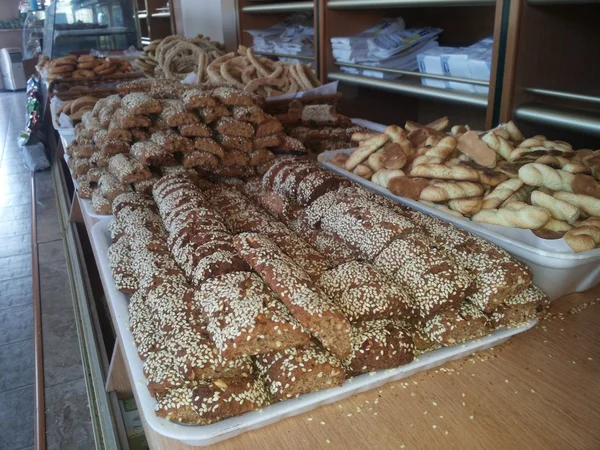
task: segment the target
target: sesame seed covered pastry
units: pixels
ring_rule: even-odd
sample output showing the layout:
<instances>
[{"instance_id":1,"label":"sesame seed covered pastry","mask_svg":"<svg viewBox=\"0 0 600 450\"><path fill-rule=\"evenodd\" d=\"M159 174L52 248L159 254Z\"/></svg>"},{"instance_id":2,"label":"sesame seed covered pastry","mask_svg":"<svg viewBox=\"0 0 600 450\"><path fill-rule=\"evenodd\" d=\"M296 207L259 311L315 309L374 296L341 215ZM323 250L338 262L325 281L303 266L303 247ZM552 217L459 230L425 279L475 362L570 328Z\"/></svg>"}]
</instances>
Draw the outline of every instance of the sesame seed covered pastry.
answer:
<instances>
[{"instance_id":1,"label":"sesame seed covered pastry","mask_svg":"<svg viewBox=\"0 0 600 450\"><path fill-rule=\"evenodd\" d=\"M339 309L321 290L314 286L308 274L271 241L263 235L244 233L233 238L238 251L279 297L288 308L293 316L317 338L330 352L339 357L346 357L350 351L350 325Z\"/></svg>"},{"instance_id":2,"label":"sesame seed covered pastry","mask_svg":"<svg viewBox=\"0 0 600 450\"><path fill-rule=\"evenodd\" d=\"M455 260L438 245L420 233L411 233L403 237L395 240L382 251L373 262L374 267L387 277L395 281L405 289L412 300L412 305L419 320L426 321L438 313L456 306L465 298L467 290L472 281L468 272L458 265Z\"/></svg>"},{"instance_id":3,"label":"sesame seed covered pastry","mask_svg":"<svg viewBox=\"0 0 600 450\"><path fill-rule=\"evenodd\" d=\"M222 275L208 280L199 287L197 298L207 319L207 330L220 353L227 358L258 354L308 343L310 336L302 328L277 301L257 275L247 272L236 272Z\"/></svg>"},{"instance_id":4,"label":"sesame seed covered pastry","mask_svg":"<svg viewBox=\"0 0 600 450\"><path fill-rule=\"evenodd\" d=\"M532 284L525 290L519 294L508 298L504 300L503 304L496 308L489 316L493 326L497 328L506 327L513 327L521 325L540 315L549 306L549 300L545 293L538 287Z\"/></svg>"},{"instance_id":5,"label":"sesame seed covered pastry","mask_svg":"<svg viewBox=\"0 0 600 450\"><path fill-rule=\"evenodd\" d=\"M410 317L413 313L408 295L400 286L389 282L369 264L364 262L352 261L338 266L325 272L320 278L317 285L332 299L341 310L347 319L353 322L394 317Z\"/></svg>"},{"instance_id":6,"label":"sesame seed covered pastry","mask_svg":"<svg viewBox=\"0 0 600 450\"><path fill-rule=\"evenodd\" d=\"M422 332L428 341L434 343L445 346L451 346L464 341L481 337L489 333L488 322L488 318L475 306L467 301L463 301L459 307L448 310L441 314L437 315L423 325Z\"/></svg>"},{"instance_id":7,"label":"sesame seed covered pastry","mask_svg":"<svg viewBox=\"0 0 600 450\"><path fill-rule=\"evenodd\" d=\"M350 355L342 361L348 374L354 376L373 371L395 368L401 365L407 364L414 359L414 344L413 339L403 326L402 322L387 319L363 322L352 327L352 345Z\"/></svg>"},{"instance_id":8,"label":"sesame seed covered pastry","mask_svg":"<svg viewBox=\"0 0 600 450\"><path fill-rule=\"evenodd\" d=\"M258 379L241 377L239 378L219 379L208 381L202 381L170 391L158 399L156 409L157 416L176 422L205 425L261 408L269 404L269 397L263 382Z\"/></svg>"},{"instance_id":9,"label":"sesame seed covered pastry","mask_svg":"<svg viewBox=\"0 0 600 450\"><path fill-rule=\"evenodd\" d=\"M109 172L116 177L120 184L127 185L139 181L151 178L153 174L138 161L125 154L118 154L111 157L108 167Z\"/></svg>"},{"instance_id":10,"label":"sesame seed covered pastry","mask_svg":"<svg viewBox=\"0 0 600 450\"><path fill-rule=\"evenodd\" d=\"M316 343L311 343L304 346L285 349L255 356L253 359L261 378L265 383L267 389L273 401L282 401L298 397L303 394L339 386L344 382L345 374L340 360Z\"/></svg>"}]
</instances>

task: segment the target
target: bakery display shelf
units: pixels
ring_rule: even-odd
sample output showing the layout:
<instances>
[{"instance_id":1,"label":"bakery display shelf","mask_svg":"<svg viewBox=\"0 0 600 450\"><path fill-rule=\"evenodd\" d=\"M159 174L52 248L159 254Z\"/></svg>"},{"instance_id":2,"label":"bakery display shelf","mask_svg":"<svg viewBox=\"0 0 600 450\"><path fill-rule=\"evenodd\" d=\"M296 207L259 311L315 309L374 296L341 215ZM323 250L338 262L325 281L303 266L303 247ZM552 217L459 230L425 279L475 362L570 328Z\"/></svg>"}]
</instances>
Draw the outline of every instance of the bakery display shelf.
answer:
<instances>
[{"instance_id":1,"label":"bakery display shelf","mask_svg":"<svg viewBox=\"0 0 600 450\"><path fill-rule=\"evenodd\" d=\"M579 133L596 136L600 136L600 114L587 111L573 109L537 103L525 103L515 108L514 115L515 119L521 120L527 122L571 130Z\"/></svg>"},{"instance_id":2,"label":"bakery display shelf","mask_svg":"<svg viewBox=\"0 0 600 450\"><path fill-rule=\"evenodd\" d=\"M496 4L496 0L329 0L327 4L328 8L333 9L363 9L386 8L421 7L444 7L467 6L473 6L492 5Z\"/></svg>"},{"instance_id":3,"label":"bakery display shelf","mask_svg":"<svg viewBox=\"0 0 600 450\"><path fill-rule=\"evenodd\" d=\"M92 229L92 244L101 279L126 363L132 378L131 382L138 407L147 424L158 434L193 445L201 446L209 445L308 411L323 405L338 401L358 393L377 388L389 382L396 381L433 368L482 350L497 346L513 336L527 330L535 325L535 321L516 328L498 330L485 337L460 344L454 347L444 348L420 356L410 364L394 369L365 374L348 380L342 386L305 395L295 399L268 406L261 410L248 413L206 426L183 426L158 417L154 413L155 402L146 388L142 362L139 358L132 334L128 328L128 297L117 290L112 278L108 255L108 249L111 244L108 220L96 224Z\"/></svg>"},{"instance_id":4,"label":"bakery display shelf","mask_svg":"<svg viewBox=\"0 0 600 450\"><path fill-rule=\"evenodd\" d=\"M600 96L593 96L563 91L554 90L538 88L531 87L527 87L523 89L525 92L537 95L561 99L568 100L578 101L586 103L600 104Z\"/></svg>"},{"instance_id":5,"label":"bakery display shelf","mask_svg":"<svg viewBox=\"0 0 600 450\"><path fill-rule=\"evenodd\" d=\"M488 97L486 96L429 87L423 85L419 82L414 80L383 80L357 75L348 74L339 72L328 73L328 78L333 81L340 81L352 85L386 91L405 95L411 97L430 100L434 100L451 103L456 103L484 109L488 107ZM469 80L470 83L474 80Z\"/></svg>"},{"instance_id":6,"label":"bakery display shelf","mask_svg":"<svg viewBox=\"0 0 600 450\"><path fill-rule=\"evenodd\" d=\"M121 34L125 34L129 32L126 27L113 27L109 28L88 29L72 30L56 30L54 34L54 38L63 37L72 37L95 36L114 35Z\"/></svg>"},{"instance_id":7,"label":"bakery display shelf","mask_svg":"<svg viewBox=\"0 0 600 450\"><path fill-rule=\"evenodd\" d=\"M489 81L447 76L411 71L373 66L358 64L348 63L336 61L334 64L341 67L347 67L365 70L371 70L379 72L397 74L419 78L425 78L455 82L460 82L475 85L489 87Z\"/></svg>"},{"instance_id":8,"label":"bakery display shelf","mask_svg":"<svg viewBox=\"0 0 600 450\"><path fill-rule=\"evenodd\" d=\"M312 61L316 60L314 56L296 55L280 53L265 52L261 52L257 51L254 53L264 56L283 58L292 58L300 60Z\"/></svg>"},{"instance_id":9,"label":"bakery display shelf","mask_svg":"<svg viewBox=\"0 0 600 450\"><path fill-rule=\"evenodd\" d=\"M398 203L408 206L419 211L436 217L483 238L506 250L512 255L529 266L533 274L533 280L536 285L543 289L550 299L554 300L566 294L573 292L582 292L594 286L600 282L600 248L578 253L567 251L563 252L535 247L532 243L541 240L529 230L523 230L507 227L476 223L464 218L456 217L417 201L394 195L389 190L329 162L336 153L352 153L355 149L329 151L319 155L318 160L321 165L328 169Z\"/></svg>"},{"instance_id":10,"label":"bakery display shelf","mask_svg":"<svg viewBox=\"0 0 600 450\"><path fill-rule=\"evenodd\" d=\"M287 13L309 11L313 11L314 7L314 2L310 1L298 1L300 2L273 3L244 6L241 10L245 13L254 14L270 14Z\"/></svg>"}]
</instances>

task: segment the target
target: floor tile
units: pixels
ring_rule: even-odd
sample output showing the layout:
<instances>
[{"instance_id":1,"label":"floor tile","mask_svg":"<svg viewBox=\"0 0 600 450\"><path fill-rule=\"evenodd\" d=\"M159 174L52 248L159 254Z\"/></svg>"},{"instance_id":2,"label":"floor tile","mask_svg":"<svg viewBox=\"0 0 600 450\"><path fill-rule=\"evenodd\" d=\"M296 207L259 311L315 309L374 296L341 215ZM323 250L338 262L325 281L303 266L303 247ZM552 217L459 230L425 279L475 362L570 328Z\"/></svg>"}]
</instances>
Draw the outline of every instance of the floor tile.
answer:
<instances>
[{"instance_id":1,"label":"floor tile","mask_svg":"<svg viewBox=\"0 0 600 450\"><path fill-rule=\"evenodd\" d=\"M90 415L85 383L84 378L80 379L46 389L46 422L47 450L76 449L87 450L95 448L94 438Z\"/></svg>"},{"instance_id":2,"label":"floor tile","mask_svg":"<svg viewBox=\"0 0 600 450\"><path fill-rule=\"evenodd\" d=\"M34 444L34 385L25 387L16 389L2 393L0 393L0 424L0 448L4 450L14 450L23 448Z\"/></svg>"},{"instance_id":3,"label":"floor tile","mask_svg":"<svg viewBox=\"0 0 600 450\"><path fill-rule=\"evenodd\" d=\"M31 196L29 192L25 194L9 194L0 196L0 208L23 205L31 205ZM2 176L1 169L0 170L0 177Z\"/></svg>"},{"instance_id":4,"label":"floor tile","mask_svg":"<svg viewBox=\"0 0 600 450\"><path fill-rule=\"evenodd\" d=\"M30 195L31 191L31 187L28 182L19 181L15 183L8 183L0 182L0 195Z\"/></svg>"},{"instance_id":5,"label":"floor tile","mask_svg":"<svg viewBox=\"0 0 600 450\"><path fill-rule=\"evenodd\" d=\"M30 218L22 219L11 221L0 222L0 238L1 242L5 242L5 239L14 236L27 234L31 235L31 222Z\"/></svg>"},{"instance_id":6,"label":"floor tile","mask_svg":"<svg viewBox=\"0 0 600 450\"><path fill-rule=\"evenodd\" d=\"M36 200L36 207L37 219L38 223L43 223L57 221L59 216L58 215L58 209L56 200L53 196L52 198L40 199Z\"/></svg>"},{"instance_id":7,"label":"floor tile","mask_svg":"<svg viewBox=\"0 0 600 450\"><path fill-rule=\"evenodd\" d=\"M0 310L17 306L28 305L32 305L32 296L33 282L31 276L24 276L24 277L9 279L11 280L0 281Z\"/></svg>"},{"instance_id":8,"label":"floor tile","mask_svg":"<svg viewBox=\"0 0 600 450\"><path fill-rule=\"evenodd\" d=\"M27 186L27 189L31 190L30 173L26 172L21 173L16 174L3 176L0 182L1 185L8 185L17 184Z\"/></svg>"},{"instance_id":9,"label":"floor tile","mask_svg":"<svg viewBox=\"0 0 600 450\"><path fill-rule=\"evenodd\" d=\"M40 288L41 308L42 314L54 313L60 311L73 308L70 286L68 279L66 260L62 260L50 263L40 264Z\"/></svg>"},{"instance_id":10,"label":"floor tile","mask_svg":"<svg viewBox=\"0 0 600 450\"><path fill-rule=\"evenodd\" d=\"M0 258L0 281L30 275L32 270L32 259L30 253L16 255Z\"/></svg>"},{"instance_id":11,"label":"floor tile","mask_svg":"<svg viewBox=\"0 0 600 450\"><path fill-rule=\"evenodd\" d=\"M51 170L46 170L41 172L37 172L35 175L35 191L37 199L43 198L54 197L54 182Z\"/></svg>"},{"instance_id":12,"label":"floor tile","mask_svg":"<svg viewBox=\"0 0 600 450\"><path fill-rule=\"evenodd\" d=\"M1 166L0 164L0 177L7 175L19 174L24 173L28 173L30 172L28 168L23 164L17 165L6 165L2 164Z\"/></svg>"},{"instance_id":13,"label":"floor tile","mask_svg":"<svg viewBox=\"0 0 600 450\"><path fill-rule=\"evenodd\" d=\"M44 368L45 386L52 386L76 379L83 376L83 371L76 325L73 310L62 309L64 310L51 313L42 314L43 342Z\"/></svg>"},{"instance_id":14,"label":"floor tile","mask_svg":"<svg viewBox=\"0 0 600 450\"><path fill-rule=\"evenodd\" d=\"M17 220L31 217L31 204L26 204L22 205L8 207L0 207L0 223L8 221Z\"/></svg>"},{"instance_id":15,"label":"floor tile","mask_svg":"<svg viewBox=\"0 0 600 450\"><path fill-rule=\"evenodd\" d=\"M13 236L5 241L0 246L0 258L12 256L23 255L27 254L31 255L31 234L22 234L24 235Z\"/></svg>"},{"instance_id":16,"label":"floor tile","mask_svg":"<svg viewBox=\"0 0 600 450\"><path fill-rule=\"evenodd\" d=\"M33 309L32 304L29 304L0 310L0 345L4 345L29 339L33 337Z\"/></svg>"},{"instance_id":17,"label":"floor tile","mask_svg":"<svg viewBox=\"0 0 600 450\"><path fill-rule=\"evenodd\" d=\"M64 247L62 239L56 240L38 244L38 260L40 265L65 260L65 254Z\"/></svg>"},{"instance_id":18,"label":"floor tile","mask_svg":"<svg viewBox=\"0 0 600 450\"><path fill-rule=\"evenodd\" d=\"M0 372L3 376L0 376L0 392L34 384L34 347L33 338L28 340L2 346L0 346Z\"/></svg>"}]
</instances>

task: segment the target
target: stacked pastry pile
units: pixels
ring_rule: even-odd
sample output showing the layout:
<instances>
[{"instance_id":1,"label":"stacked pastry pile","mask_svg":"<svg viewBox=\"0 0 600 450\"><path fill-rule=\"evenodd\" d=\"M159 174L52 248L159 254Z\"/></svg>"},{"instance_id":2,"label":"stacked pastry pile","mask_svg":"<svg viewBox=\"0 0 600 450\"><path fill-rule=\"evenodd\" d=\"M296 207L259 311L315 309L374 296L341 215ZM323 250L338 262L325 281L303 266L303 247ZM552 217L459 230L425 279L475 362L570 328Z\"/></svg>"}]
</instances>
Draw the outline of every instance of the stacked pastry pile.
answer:
<instances>
[{"instance_id":1,"label":"stacked pastry pile","mask_svg":"<svg viewBox=\"0 0 600 450\"><path fill-rule=\"evenodd\" d=\"M239 46L238 55L233 52L211 61L201 58L197 71L199 83L208 82L228 85L267 97L295 93L312 89L321 85L310 65L294 64L279 61L275 62L265 57L256 56L252 47Z\"/></svg>"},{"instance_id":2,"label":"stacked pastry pile","mask_svg":"<svg viewBox=\"0 0 600 450\"><path fill-rule=\"evenodd\" d=\"M337 106L333 104L304 104L299 100L293 100L289 105L286 112L275 116L283 124L288 135L297 139L307 148L317 153L321 153L328 150L345 149L354 147L359 144L351 139L353 135L365 131L362 127L354 125L348 117L337 113Z\"/></svg>"},{"instance_id":3,"label":"stacked pastry pile","mask_svg":"<svg viewBox=\"0 0 600 450\"><path fill-rule=\"evenodd\" d=\"M550 141L543 136L535 136L527 140L512 122L480 135L463 126L455 126L449 135L443 132L448 126L447 117L425 126L407 121L405 129L390 125L383 134L358 133L354 137L361 145L350 155L337 154L331 161L356 174L388 189L394 194L418 200L454 215L470 217L473 221L534 230L538 236L546 238L564 238L575 252L592 249L600 245L600 163L600 151L575 150L566 142Z\"/></svg>"},{"instance_id":4,"label":"stacked pastry pile","mask_svg":"<svg viewBox=\"0 0 600 450\"><path fill-rule=\"evenodd\" d=\"M59 79L88 79L103 76L114 76L134 72L132 65L127 60L118 58L101 58L91 55L84 55L80 56L74 55L70 55L63 57L50 60L45 60L40 68L48 68L48 74L45 79L50 82Z\"/></svg>"},{"instance_id":5,"label":"stacked pastry pile","mask_svg":"<svg viewBox=\"0 0 600 450\"><path fill-rule=\"evenodd\" d=\"M148 387L157 400L157 414L170 420L205 424L306 393L342 384L347 377L410 363L414 354L487 334L497 327L517 325L532 318L547 299L533 284L527 268L493 245L422 214L399 208L309 163L287 158L275 163L260 181L246 184L243 193L236 188L204 182L201 189L184 175L167 175L155 184L152 198L128 192L115 198L110 257L117 288L130 295L130 325L148 380Z\"/></svg>"},{"instance_id":6,"label":"stacked pastry pile","mask_svg":"<svg viewBox=\"0 0 600 450\"><path fill-rule=\"evenodd\" d=\"M194 170L204 175L227 177L249 176L263 173L271 166L274 156L271 149L277 147L280 152L302 153L306 151L301 143L284 135L281 123L260 108L260 99L247 93L227 87L210 88L185 87L178 82L170 83L145 79L119 86L122 95L114 95L97 101L92 110L82 114L82 123L76 127L76 138L67 150L71 171L78 184L78 193L81 198L91 198L95 212L99 214L111 214L111 201L122 192L149 192L159 176L176 171Z\"/></svg>"},{"instance_id":7,"label":"stacked pastry pile","mask_svg":"<svg viewBox=\"0 0 600 450\"><path fill-rule=\"evenodd\" d=\"M199 60L209 62L223 55L223 44L212 41L207 37L200 35L193 38L186 38L182 36L172 35L163 39L155 40L143 48L144 52L135 62L142 69L147 76L161 78L181 80L191 72L197 72Z\"/></svg>"}]
</instances>

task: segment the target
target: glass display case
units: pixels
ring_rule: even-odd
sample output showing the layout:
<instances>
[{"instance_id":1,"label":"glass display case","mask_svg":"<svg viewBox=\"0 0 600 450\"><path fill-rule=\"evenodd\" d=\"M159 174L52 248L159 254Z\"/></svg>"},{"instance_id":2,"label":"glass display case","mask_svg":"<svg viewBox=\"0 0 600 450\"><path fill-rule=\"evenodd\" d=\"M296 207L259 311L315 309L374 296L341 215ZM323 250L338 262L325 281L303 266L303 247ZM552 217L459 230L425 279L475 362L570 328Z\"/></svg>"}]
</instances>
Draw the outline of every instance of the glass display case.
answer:
<instances>
[{"instance_id":1,"label":"glass display case","mask_svg":"<svg viewBox=\"0 0 600 450\"><path fill-rule=\"evenodd\" d=\"M133 0L53 0L47 10L44 33L43 53L52 58L64 56L72 52L88 52L92 49L103 51L125 49L129 47L138 45L138 34L135 17L135 9Z\"/></svg>"},{"instance_id":2,"label":"glass display case","mask_svg":"<svg viewBox=\"0 0 600 450\"><path fill-rule=\"evenodd\" d=\"M45 18L45 11L32 11L28 13L23 26L23 58L28 59L36 57L42 52L43 44L43 38Z\"/></svg>"}]
</instances>

